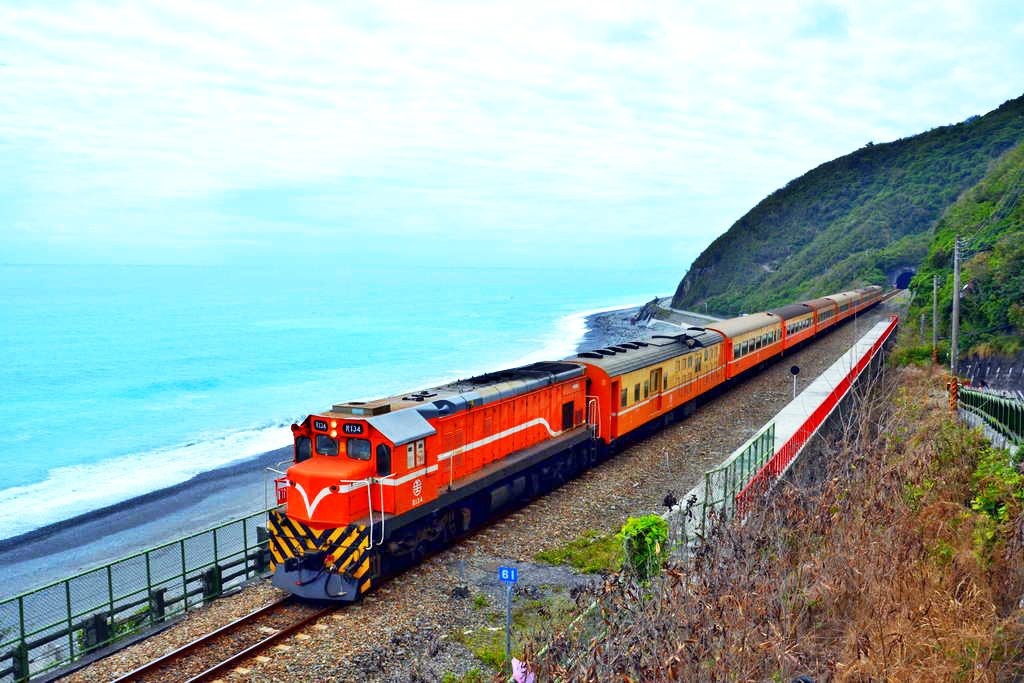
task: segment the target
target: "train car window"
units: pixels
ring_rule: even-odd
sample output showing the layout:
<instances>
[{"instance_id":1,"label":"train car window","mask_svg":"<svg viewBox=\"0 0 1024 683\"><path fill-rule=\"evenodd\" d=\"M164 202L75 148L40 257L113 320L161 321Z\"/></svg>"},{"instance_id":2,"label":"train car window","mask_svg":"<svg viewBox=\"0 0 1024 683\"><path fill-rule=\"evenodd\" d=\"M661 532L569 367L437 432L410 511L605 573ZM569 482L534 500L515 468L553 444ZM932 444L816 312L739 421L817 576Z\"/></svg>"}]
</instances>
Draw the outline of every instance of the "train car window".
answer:
<instances>
[{"instance_id":1,"label":"train car window","mask_svg":"<svg viewBox=\"0 0 1024 683\"><path fill-rule=\"evenodd\" d=\"M360 438L349 438L347 441L347 453L349 458L367 461L371 460L371 446L369 440Z\"/></svg>"},{"instance_id":2,"label":"train car window","mask_svg":"<svg viewBox=\"0 0 1024 683\"><path fill-rule=\"evenodd\" d=\"M666 390L668 389L669 383L668 377L667 374L664 378L664 387L662 387Z\"/></svg>"},{"instance_id":3,"label":"train car window","mask_svg":"<svg viewBox=\"0 0 1024 683\"><path fill-rule=\"evenodd\" d=\"M329 456L337 456L339 447L338 441L325 434L316 434L316 452L319 454Z\"/></svg>"},{"instance_id":4,"label":"train car window","mask_svg":"<svg viewBox=\"0 0 1024 683\"><path fill-rule=\"evenodd\" d=\"M622 389L621 392L620 407L626 407L628 402L628 393L629 393L628 389Z\"/></svg>"},{"instance_id":5,"label":"train car window","mask_svg":"<svg viewBox=\"0 0 1024 683\"><path fill-rule=\"evenodd\" d=\"M650 384L649 379L648 381L644 381L643 386L643 395L645 399L648 398L650 389Z\"/></svg>"},{"instance_id":6,"label":"train car window","mask_svg":"<svg viewBox=\"0 0 1024 683\"><path fill-rule=\"evenodd\" d=\"M407 445L407 468L410 470L416 466L415 451L415 445L411 443Z\"/></svg>"},{"instance_id":7,"label":"train car window","mask_svg":"<svg viewBox=\"0 0 1024 683\"><path fill-rule=\"evenodd\" d=\"M416 442L416 465L421 466L425 465L426 456L425 455L425 440L421 439Z\"/></svg>"},{"instance_id":8,"label":"train car window","mask_svg":"<svg viewBox=\"0 0 1024 683\"><path fill-rule=\"evenodd\" d=\"M391 448L385 444L380 444L376 447L377 469L377 476L388 476L391 472Z\"/></svg>"},{"instance_id":9,"label":"train car window","mask_svg":"<svg viewBox=\"0 0 1024 683\"><path fill-rule=\"evenodd\" d=\"M310 437L305 436L301 436L296 439L295 446L295 463L302 462L310 458L312 454L311 451L312 446Z\"/></svg>"},{"instance_id":10,"label":"train car window","mask_svg":"<svg viewBox=\"0 0 1024 683\"><path fill-rule=\"evenodd\" d=\"M640 399L640 390L641 386L638 382L634 388L634 401L639 401Z\"/></svg>"}]
</instances>

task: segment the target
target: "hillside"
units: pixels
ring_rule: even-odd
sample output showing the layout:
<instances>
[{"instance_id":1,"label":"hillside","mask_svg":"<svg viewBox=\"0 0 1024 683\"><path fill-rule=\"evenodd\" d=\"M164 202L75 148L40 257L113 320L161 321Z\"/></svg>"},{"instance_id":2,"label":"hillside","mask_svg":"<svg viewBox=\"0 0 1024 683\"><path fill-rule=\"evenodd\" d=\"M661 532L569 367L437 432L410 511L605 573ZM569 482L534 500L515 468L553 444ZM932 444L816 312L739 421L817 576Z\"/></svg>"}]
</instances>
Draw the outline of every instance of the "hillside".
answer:
<instances>
[{"instance_id":1,"label":"hillside","mask_svg":"<svg viewBox=\"0 0 1024 683\"><path fill-rule=\"evenodd\" d=\"M916 294L911 318L924 312L929 322L933 274L939 276L940 335L948 335L953 289L952 267L954 238L959 234L965 241L965 258L962 268L962 286L966 286L961 299L961 351L977 351L984 355L993 352L1014 353L1024 350L1024 210L1024 142L1004 154L977 185L967 192L947 210L936 226L930 249L911 285Z\"/></svg>"},{"instance_id":2,"label":"hillside","mask_svg":"<svg viewBox=\"0 0 1024 683\"><path fill-rule=\"evenodd\" d=\"M675 308L695 309L707 302L709 310L730 315L869 283L884 284L888 270L904 265L915 266L930 252L931 229L947 207L983 177L992 161L1024 139L1024 96L1007 102L986 115L885 144L872 144L815 168L762 200L702 253L679 284L672 303Z\"/></svg>"}]
</instances>

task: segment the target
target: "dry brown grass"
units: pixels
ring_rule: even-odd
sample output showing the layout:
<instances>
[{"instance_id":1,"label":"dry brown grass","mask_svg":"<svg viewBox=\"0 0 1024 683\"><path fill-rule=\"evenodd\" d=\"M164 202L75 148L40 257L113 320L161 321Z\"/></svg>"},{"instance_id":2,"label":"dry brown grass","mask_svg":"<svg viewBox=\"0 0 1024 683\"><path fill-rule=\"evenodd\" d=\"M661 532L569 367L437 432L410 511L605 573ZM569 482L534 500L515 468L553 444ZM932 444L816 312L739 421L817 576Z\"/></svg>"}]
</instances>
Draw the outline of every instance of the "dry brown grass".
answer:
<instances>
[{"instance_id":1,"label":"dry brown grass","mask_svg":"<svg viewBox=\"0 0 1024 683\"><path fill-rule=\"evenodd\" d=\"M825 453L825 477L804 487L789 483L777 487L745 524L721 524L701 546L652 586L633 585L623 577L612 577L599 595L600 619L549 639L547 653L536 661L540 681L785 681L806 674L820 682L1009 681L1024 671L1024 632L1019 601L1024 595L1024 517L1015 502L1001 527L970 509L971 478L982 443L980 437L953 423L945 410L940 380L919 369L903 369L872 387L873 395Z\"/></svg>"}]
</instances>

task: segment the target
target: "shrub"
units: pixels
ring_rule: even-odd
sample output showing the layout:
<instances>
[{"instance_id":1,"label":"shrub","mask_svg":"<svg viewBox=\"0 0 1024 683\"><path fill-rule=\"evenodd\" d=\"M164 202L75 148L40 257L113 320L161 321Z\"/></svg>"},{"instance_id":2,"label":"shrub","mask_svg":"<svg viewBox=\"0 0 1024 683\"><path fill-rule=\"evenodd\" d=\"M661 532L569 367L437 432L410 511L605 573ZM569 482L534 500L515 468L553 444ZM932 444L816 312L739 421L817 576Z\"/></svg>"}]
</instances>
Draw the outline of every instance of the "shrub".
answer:
<instances>
[{"instance_id":1,"label":"shrub","mask_svg":"<svg viewBox=\"0 0 1024 683\"><path fill-rule=\"evenodd\" d=\"M667 522L658 515L647 515L639 518L630 518L616 537L623 542L625 560L624 564L639 580L646 580L660 572L666 556L666 548L668 536Z\"/></svg>"}]
</instances>

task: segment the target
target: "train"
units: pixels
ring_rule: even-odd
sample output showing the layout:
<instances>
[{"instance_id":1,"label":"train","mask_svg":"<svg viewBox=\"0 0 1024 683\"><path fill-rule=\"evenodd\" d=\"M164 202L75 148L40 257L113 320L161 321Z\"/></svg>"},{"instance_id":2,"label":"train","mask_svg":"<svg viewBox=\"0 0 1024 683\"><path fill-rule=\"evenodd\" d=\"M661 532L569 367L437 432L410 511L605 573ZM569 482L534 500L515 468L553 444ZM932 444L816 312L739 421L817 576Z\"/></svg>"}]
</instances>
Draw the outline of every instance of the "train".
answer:
<instances>
[{"instance_id":1,"label":"train","mask_svg":"<svg viewBox=\"0 0 1024 683\"><path fill-rule=\"evenodd\" d=\"M685 329L677 334L647 334L643 338L582 352L568 358L497 371L414 392L367 401L336 404L293 425L293 463L273 481L278 506L269 512L267 527L273 585L305 599L354 602L378 585L473 529L549 491L609 457L637 439L693 413L698 402L770 360L806 342L882 300L882 287L871 286Z\"/></svg>"}]
</instances>

